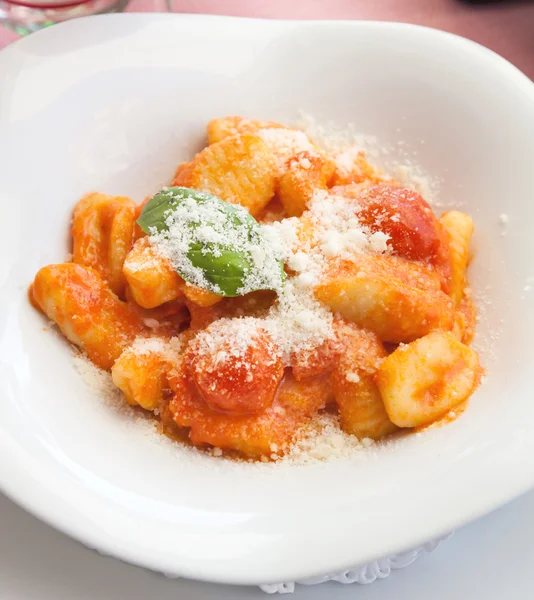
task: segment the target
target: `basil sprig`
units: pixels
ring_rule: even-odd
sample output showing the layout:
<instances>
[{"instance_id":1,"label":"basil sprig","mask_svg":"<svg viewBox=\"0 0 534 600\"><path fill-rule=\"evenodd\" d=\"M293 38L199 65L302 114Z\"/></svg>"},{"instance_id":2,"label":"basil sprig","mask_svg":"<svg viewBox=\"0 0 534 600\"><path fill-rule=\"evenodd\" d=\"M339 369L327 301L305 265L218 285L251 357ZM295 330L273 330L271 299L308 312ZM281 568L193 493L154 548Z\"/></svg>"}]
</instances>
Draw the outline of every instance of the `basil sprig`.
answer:
<instances>
[{"instance_id":1,"label":"basil sprig","mask_svg":"<svg viewBox=\"0 0 534 600\"><path fill-rule=\"evenodd\" d=\"M277 259L264 236L262 229L255 219L241 207L230 204L213 195L182 187L170 187L164 189L151 198L136 222L144 232L152 236L150 241L164 238L172 243L173 235L180 237L180 243L173 246L172 264L184 280L222 296L232 297L260 289L280 289L285 277L282 261ZM206 241L203 231L206 227L213 228L216 241ZM263 258L260 265L254 255L256 249ZM202 206L210 208L207 212L202 210ZM179 215L180 221L174 220Z\"/></svg>"}]
</instances>

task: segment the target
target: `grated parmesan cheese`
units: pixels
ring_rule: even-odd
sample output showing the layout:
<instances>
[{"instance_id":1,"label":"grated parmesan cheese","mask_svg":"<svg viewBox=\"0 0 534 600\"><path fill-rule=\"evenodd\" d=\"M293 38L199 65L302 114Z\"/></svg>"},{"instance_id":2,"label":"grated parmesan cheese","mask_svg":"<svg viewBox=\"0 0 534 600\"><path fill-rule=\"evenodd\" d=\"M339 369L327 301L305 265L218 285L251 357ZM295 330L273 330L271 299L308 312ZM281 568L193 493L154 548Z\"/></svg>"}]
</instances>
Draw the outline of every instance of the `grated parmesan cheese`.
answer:
<instances>
[{"instance_id":1,"label":"grated parmesan cheese","mask_svg":"<svg viewBox=\"0 0 534 600\"><path fill-rule=\"evenodd\" d=\"M293 280L288 280L279 294L278 300L264 317L240 317L219 319L197 334L193 343L200 354L216 356L215 364L225 361L227 353L236 358L244 357L251 344L261 331L266 332L273 343L272 350L285 366L289 366L293 354L312 350L321 345L325 340L334 338L333 315L328 309L317 302L312 295L296 287Z\"/></svg>"},{"instance_id":2,"label":"grated parmesan cheese","mask_svg":"<svg viewBox=\"0 0 534 600\"><path fill-rule=\"evenodd\" d=\"M336 196L322 190L316 192L309 202L307 214L306 243L299 239L299 231L302 231L302 221L294 218L264 226L267 238L278 247L278 252L291 270L300 274L297 285L301 287L312 287L316 284L328 262L328 258L338 257L349 260L360 253L385 253L390 251L387 243L389 236L382 232L371 232L358 221L358 206L353 200L340 196Z\"/></svg>"},{"instance_id":3,"label":"grated parmesan cheese","mask_svg":"<svg viewBox=\"0 0 534 600\"><path fill-rule=\"evenodd\" d=\"M349 458L372 446L374 442L366 438L365 444L355 436L344 432L340 427L339 419L336 415L324 414L314 419L308 426L301 429L297 434L287 453L277 464L298 465L311 465L327 461L333 458Z\"/></svg>"},{"instance_id":4,"label":"grated parmesan cheese","mask_svg":"<svg viewBox=\"0 0 534 600\"><path fill-rule=\"evenodd\" d=\"M138 356L153 353L159 354L163 353L167 350L169 343L168 341L158 337L150 337L146 338L142 337L137 337L128 349Z\"/></svg>"},{"instance_id":5,"label":"grated parmesan cheese","mask_svg":"<svg viewBox=\"0 0 534 600\"><path fill-rule=\"evenodd\" d=\"M131 412L131 408L124 401L122 393L114 384L110 373L97 367L84 353L76 353L73 358L74 367L89 390L106 403L122 411Z\"/></svg>"},{"instance_id":6,"label":"grated parmesan cheese","mask_svg":"<svg viewBox=\"0 0 534 600\"><path fill-rule=\"evenodd\" d=\"M264 330L262 319L251 317L240 317L238 318L222 318L211 323L206 329L199 331L190 343L197 354L214 357L212 369L227 361L230 356L236 359L244 358L251 346Z\"/></svg>"},{"instance_id":7,"label":"grated parmesan cheese","mask_svg":"<svg viewBox=\"0 0 534 600\"><path fill-rule=\"evenodd\" d=\"M277 162L277 167L279 172L285 169L287 161L296 154L305 151L317 154L317 149L310 141L308 137L304 132L292 129L278 128L267 128L259 131L258 135L262 138L273 153ZM309 160L307 162L308 166L306 166L306 159L302 159L300 163L304 168L310 168L311 164Z\"/></svg>"},{"instance_id":8,"label":"grated parmesan cheese","mask_svg":"<svg viewBox=\"0 0 534 600\"><path fill-rule=\"evenodd\" d=\"M439 201L439 191L442 181L431 176L423 170L417 160L418 150L410 151L407 144L402 141L396 144L386 145L378 140L376 136L363 134L357 130L353 124L345 124L341 127L333 122L321 123L311 115L301 112L296 124L299 129L303 130L318 147L337 154L336 163L341 172L348 171L354 166L354 160L359 152L363 151L368 158L387 175L393 177L400 185L411 188L420 194L429 204L437 206L449 206L458 208L458 202L452 201L446 204ZM419 141L423 144L424 140Z\"/></svg>"}]
</instances>

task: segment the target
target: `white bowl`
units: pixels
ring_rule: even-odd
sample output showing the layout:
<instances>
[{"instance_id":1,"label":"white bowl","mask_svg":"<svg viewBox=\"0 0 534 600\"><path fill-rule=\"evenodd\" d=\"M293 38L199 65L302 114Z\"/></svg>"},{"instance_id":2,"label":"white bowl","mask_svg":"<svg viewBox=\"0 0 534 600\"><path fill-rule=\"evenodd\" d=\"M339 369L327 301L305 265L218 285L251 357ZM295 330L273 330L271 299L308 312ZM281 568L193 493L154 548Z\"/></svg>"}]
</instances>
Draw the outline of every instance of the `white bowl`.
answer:
<instances>
[{"instance_id":1,"label":"white bowl","mask_svg":"<svg viewBox=\"0 0 534 600\"><path fill-rule=\"evenodd\" d=\"M340 570L414 546L488 512L534 485L534 281L534 231L534 85L503 59L476 44L445 33L409 25L365 22L282 22L171 15L116 15L71 21L21 40L0 53L0 205L4 216L0 247L0 488L33 513L97 550L169 574L240 584L293 580ZM441 199L473 214L476 225L477 256L472 269L473 288L486 293L479 335L488 378L458 421L351 459L304 467L275 467L229 463L189 451L146 430L92 395L73 367L72 350L52 331L43 331L44 321L26 301L26 290L39 266L64 259L70 210L78 198L91 188L141 199L167 181L176 165L201 145L205 123L212 117L233 113L292 122L298 109L341 125L348 123L394 147L416 149L423 167L443 180ZM509 224L500 223L499 214L507 213Z\"/></svg>"}]
</instances>

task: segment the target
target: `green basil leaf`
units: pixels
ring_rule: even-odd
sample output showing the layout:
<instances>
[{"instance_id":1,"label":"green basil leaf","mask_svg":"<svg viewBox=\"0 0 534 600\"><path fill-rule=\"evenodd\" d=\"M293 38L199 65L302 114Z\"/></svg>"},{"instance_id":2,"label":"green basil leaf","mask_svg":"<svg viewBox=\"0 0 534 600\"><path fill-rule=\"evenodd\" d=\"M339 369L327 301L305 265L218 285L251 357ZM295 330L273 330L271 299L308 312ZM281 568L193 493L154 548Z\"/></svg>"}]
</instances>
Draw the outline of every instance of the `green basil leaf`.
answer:
<instances>
[{"instance_id":1,"label":"green basil leaf","mask_svg":"<svg viewBox=\"0 0 534 600\"><path fill-rule=\"evenodd\" d=\"M239 296L238 290L243 286L243 275L247 273L251 268L251 263L241 255L229 250L222 251L220 257L214 257L204 254L201 247L196 247L188 252L188 256L192 263L202 269L207 280L212 284L224 292L222 295L229 296Z\"/></svg>"},{"instance_id":2,"label":"green basil leaf","mask_svg":"<svg viewBox=\"0 0 534 600\"><path fill-rule=\"evenodd\" d=\"M151 236L150 241L154 244L162 243L177 271L184 280L223 296L236 296L260 289L279 289L285 279L283 262L276 258L272 248L267 244L261 227L251 215L241 207L230 204L213 195L182 187L169 187L164 189L149 200L137 221L142 230ZM259 267L253 255L259 252L264 258Z\"/></svg>"},{"instance_id":3,"label":"green basil leaf","mask_svg":"<svg viewBox=\"0 0 534 600\"><path fill-rule=\"evenodd\" d=\"M144 207L140 216L137 220L137 223L144 233L150 234L154 229L159 232L169 229L165 223L165 219L169 212L185 199L190 197L198 199L200 193L195 190L183 187L169 187L162 190L151 198Z\"/></svg>"}]
</instances>

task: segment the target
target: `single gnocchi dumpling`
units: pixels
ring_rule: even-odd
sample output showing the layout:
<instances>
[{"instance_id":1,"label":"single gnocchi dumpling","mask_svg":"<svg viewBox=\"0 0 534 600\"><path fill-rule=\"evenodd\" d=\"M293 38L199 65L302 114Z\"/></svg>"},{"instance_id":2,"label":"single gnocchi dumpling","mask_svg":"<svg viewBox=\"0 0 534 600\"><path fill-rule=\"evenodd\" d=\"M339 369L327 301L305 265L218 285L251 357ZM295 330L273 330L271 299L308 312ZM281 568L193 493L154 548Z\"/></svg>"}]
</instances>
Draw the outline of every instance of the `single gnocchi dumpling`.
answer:
<instances>
[{"instance_id":1,"label":"single gnocchi dumpling","mask_svg":"<svg viewBox=\"0 0 534 600\"><path fill-rule=\"evenodd\" d=\"M344 326L341 334L342 338L340 342L342 348L339 353L331 377L333 393L337 404L343 430L360 438L378 439L391 433L397 429L390 419L385 409L382 398L373 377L386 353L377 336L367 331L354 327Z\"/></svg>"},{"instance_id":2,"label":"single gnocchi dumpling","mask_svg":"<svg viewBox=\"0 0 534 600\"><path fill-rule=\"evenodd\" d=\"M149 338L139 343L135 343L123 352L112 367L112 375L113 383L122 391L127 402L132 406L138 406L151 411L156 410L163 399L163 390L165 370L164 350L161 346L164 342L156 338Z\"/></svg>"},{"instance_id":3,"label":"single gnocchi dumpling","mask_svg":"<svg viewBox=\"0 0 534 600\"><path fill-rule=\"evenodd\" d=\"M483 371L480 365L478 354L474 350L463 344L450 332L435 331L407 345L400 346L381 363L375 379L389 417L398 427L414 427L426 425L438 419L468 399L480 383Z\"/></svg>"},{"instance_id":4,"label":"single gnocchi dumpling","mask_svg":"<svg viewBox=\"0 0 534 600\"><path fill-rule=\"evenodd\" d=\"M180 363L184 348L190 336L185 332L171 339L155 337L138 338L123 352L114 364L111 371L113 382L123 393L126 400L131 406L139 406L150 411L158 410L163 400L164 390L169 389L166 383L166 374L176 365Z\"/></svg>"},{"instance_id":5,"label":"single gnocchi dumpling","mask_svg":"<svg viewBox=\"0 0 534 600\"><path fill-rule=\"evenodd\" d=\"M247 208L252 215L260 213L274 196L275 190L276 166L275 159L266 142L258 134L244 134L224 138L222 141L212 144L196 155L191 162L180 166L175 175L172 185L186 187L213 194L230 203L237 204Z\"/></svg>"},{"instance_id":6,"label":"single gnocchi dumpling","mask_svg":"<svg viewBox=\"0 0 534 600\"><path fill-rule=\"evenodd\" d=\"M137 304L144 308L153 308L183 296L183 281L173 268L169 261L157 254L148 239L144 237L136 241L124 262L124 274L133 298Z\"/></svg>"},{"instance_id":7,"label":"single gnocchi dumpling","mask_svg":"<svg viewBox=\"0 0 534 600\"><path fill-rule=\"evenodd\" d=\"M321 158L323 174L326 181L330 182L336 168L334 159L312 142L303 131L272 121L252 119L236 116L229 116L211 120L207 126L208 136L208 143L211 145L233 136L247 134L257 134L264 140L275 157L279 173L282 174L287 168L286 163L297 156L301 152L310 152L315 156ZM186 168L186 164L182 168Z\"/></svg>"},{"instance_id":8,"label":"single gnocchi dumpling","mask_svg":"<svg viewBox=\"0 0 534 600\"><path fill-rule=\"evenodd\" d=\"M99 193L92 193L83 197L77 204L74 210L72 229L73 245L73 262L93 268L99 272L102 277L109 285L114 293L121 296L124 290L125 282L122 270L125 258L132 245L134 233L136 206L133 201L128 198L107 196Z\"/></svg>"},{"instance_id":9,"label":"single gnocchi dumpling","mask_svg":"<svg viewBox=\"0 0 534 600\"><path fill-rule=\"evenodd\" d=\"M439 220L449 238L450 246L451 280L450 295L456 307L459 304L464 294L464 289L466 286L466 273L469 257L469 247L474 228L473 222L470 216L464 213L457 211L450 211L443 214Z\"/></svg>"},{"instance_id":10,"label":"single gnocchi dumpling","mask_svg":"<svg viewBox=\"0 0 534 600\"><path fill-rule=\"evenodd\" d=\"M148 331L141 318L131 306L116 297L95 270L73 263L65 263L42 268L36 275L31 290L34 301L49 318L57 324L67 339L86 352L89 358L98 366L109 370L125 348L139 335Z\"/></svg>"},{"instance_id":11,"label":"single gnocchi dumpling","mask_svg":"<svg viewBox=\"0 0 534 600\"><path fill-rule=\"evenodd\" d=\"M376 333L382 341L395 343L411 341L426 334L435 329L451 330L453 323L453 308L449 297L439 289L439 279L433 272L419 265L389 256L379 256L369 257L362 255L353 261L334 261L315 291L316 298L347 320Z\"/></svg>"},{"instance_id":12,"label":"single gnocchi dumpling","mask_svg":"<svg viewBox=\"0 0 534 600\"><path fill-rule=\"evenodd\" d=\"M157 253L147 237L138 239L124 261L124 274L133 298L138 305L146 309L154 308L171 301L183 297L200 306L206 307L215 304L223 298L206 290L201 289L184 281L173 268L169 261Z\"/></svg>"}]
</instances>

